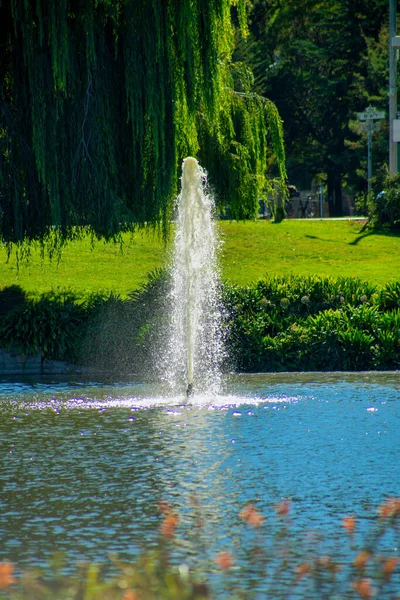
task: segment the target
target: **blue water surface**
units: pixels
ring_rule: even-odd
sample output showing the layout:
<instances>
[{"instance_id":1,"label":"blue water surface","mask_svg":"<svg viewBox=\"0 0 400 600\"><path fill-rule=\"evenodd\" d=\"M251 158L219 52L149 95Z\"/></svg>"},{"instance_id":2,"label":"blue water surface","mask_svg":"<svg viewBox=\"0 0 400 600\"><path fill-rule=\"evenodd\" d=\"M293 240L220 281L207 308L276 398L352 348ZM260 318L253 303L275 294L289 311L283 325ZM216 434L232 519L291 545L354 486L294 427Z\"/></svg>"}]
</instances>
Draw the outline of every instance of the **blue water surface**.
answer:
<instances>
[{"instance_id":1,"label":"blue water surface","mask_svg":"<svg viewBox=\"0 0 400 600\"><path fill-rule=\"evenodd\" d=\"M178 560L198 557L201 550L207 559L222 549L238 553L251 532L245 530L239 514L246 502L253 501L266 520L261 533L265 544L284 527L305 546L335 547L338 553L350 551L343 538L342 518L350 514L357 515L356 543L360 543L377 522L377 507L389 497L400 496L400 374L383 374L311 374L230 376L220 396L206 397L195 393L188 403L185 398L161 397L155 385L127 382L105 386L99 383L5 382L0 383L0 441L1 461L0 484L0 558L31 565L47 562L56 550L67 554L71 562L86 559L104 562L111 551L128 560L136 556L140 548L157 543L161 518L160 501L168 501L180 515L177 537ZM284 519L275 513L277 503L290 499L290 514ZM397 552L396 539L387 538L388 551Z\"/></svg>"}]
</instances>

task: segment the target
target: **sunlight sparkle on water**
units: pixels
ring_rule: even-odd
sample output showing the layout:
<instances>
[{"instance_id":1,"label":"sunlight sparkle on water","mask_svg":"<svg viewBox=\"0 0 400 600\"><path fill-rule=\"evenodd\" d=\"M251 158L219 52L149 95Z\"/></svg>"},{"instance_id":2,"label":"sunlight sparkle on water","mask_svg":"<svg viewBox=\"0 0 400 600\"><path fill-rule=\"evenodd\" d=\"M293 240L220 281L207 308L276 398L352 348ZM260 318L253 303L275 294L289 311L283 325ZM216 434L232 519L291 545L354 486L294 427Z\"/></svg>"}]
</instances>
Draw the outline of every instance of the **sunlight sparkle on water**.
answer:
<instances>
[{"instance_id":1,"label":"sunlight sparkle on water","mask_svg":"<svg viewBox=\"0 0 400 600\"><path fill-rule=\"evenodd\" d=\"M274 396L269 397L245 396L238 396L233 394L219 395L203 395L199 394L192 396L189 401L185 396L166 397L160 396L148 397L144 396L110 397L103 398L85 397L72 397L68 398L62 397L56 401L56 398L36 400L28 402L22 401L20 405L21 409L41 410L52 409L55 413L59 413L60 409L75 410L90 409L103 410L115 408L128 408L132 410L142 410L165 407L167 414L181 414L176 412L175 407L185 410L203 409L208 410L226 410L244 405L250 405L257 406L261 404L269 405L293 403L299 401L299 396Z\"/></svg>"}]
</instances>

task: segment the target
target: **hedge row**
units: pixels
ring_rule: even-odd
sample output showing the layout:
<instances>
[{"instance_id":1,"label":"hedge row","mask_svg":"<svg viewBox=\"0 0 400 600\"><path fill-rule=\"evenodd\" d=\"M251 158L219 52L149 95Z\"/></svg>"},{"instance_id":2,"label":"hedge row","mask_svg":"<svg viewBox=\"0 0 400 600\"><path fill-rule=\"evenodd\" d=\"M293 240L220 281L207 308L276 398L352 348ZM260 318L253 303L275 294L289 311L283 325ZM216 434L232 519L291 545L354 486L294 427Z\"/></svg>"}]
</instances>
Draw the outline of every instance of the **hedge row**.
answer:
<instances>
[{"instance_id":1,"label":"hedge row","mask_svg":"<svg viewBox=\"0 0 400 600\"><path fill-rule=\"evenodd\" d=\"M292 277L268 278L246 288L225 284L222 293L226 317L224 325L227 332L228 353L231 358L226 368L249 372L303 371L322 370L397 370L400 365L400 282L389 283L380 287L352 278ZM26 355L34 355L40 348L44 358L55 359L86 365L111 373L146 373L153 360L151 351L156 334L168 318L165 302L167 286L167 278L164 272L155 272L149 276L147 283L124 299L112 294L106 296L98 294L82 300L69 293L50 294L37 301L24 299L0 317L0 347Z\"/></svg>"},{"instance_id":2,"label":"hedge row","mask_svg":"<svg viewBox=\"0 0 400 600\"><path fill-rule=\"evenodd\" d=\"M231 354L235 357L238 370L257 372L335 370L357 371L362 370L397 370L400 364L400 282L389 283L379 288L369 283L350 278L295 277L271 278L246 288L227 287L224 294L229 320L230 333L229 340Z\"/></svg>"}]
</instances>

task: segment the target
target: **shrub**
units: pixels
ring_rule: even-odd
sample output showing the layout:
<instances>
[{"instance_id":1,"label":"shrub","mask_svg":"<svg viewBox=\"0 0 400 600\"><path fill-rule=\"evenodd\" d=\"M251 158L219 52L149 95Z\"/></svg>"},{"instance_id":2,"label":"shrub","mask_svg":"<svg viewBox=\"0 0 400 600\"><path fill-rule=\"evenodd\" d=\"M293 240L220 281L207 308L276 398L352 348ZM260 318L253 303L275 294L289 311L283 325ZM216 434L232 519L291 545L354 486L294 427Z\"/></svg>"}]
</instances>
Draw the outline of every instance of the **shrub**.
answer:
<instances>
[{"instance_id":1,"label":"shrub","mask_svg":"<svg viewBox=\"0 0 400 600\"><path fill-rule=\"evenodd\" d=\"M383 190L376 196L369 194L364 201L364 205L366 206L368 213L369 225L378 228L393 228L399 225L400 221L400 174L390 175L388 172L385 177Z\"/></svg>"},{"instance_id":2,"label":"shrub","mask_svg":"<svg viewBox=\"0 0 400 600\"><path fill-rule=\"evenodd\" d=\"M375 337L356 327L340 332L339 338L338 342L341 348L342 361L340 369L352 371L359 370L370 370L373 366L373 350Z\"/></svg>"},{"instance_id":3,"label":"shrub","mask_svg":"<svg viewBox=\"0 0 400 600\"><path fill-rule=\"evenodd\" d=\"M400 284L387 284L381 291L373 284L352 278L290 277L286 278L280 277L267 279L259 282L254 287L225 289L225 297L231 313L229 346L232 353L239 357L239 369L247 371L341 370L388 369L397 368L399 351L396 335L383 335L399 328L396 313L389 317L391 307L398 306L400 295Z\"/></svg>"},{"instance_id":4,"label":"shrub","mask_svg":"<svg viewBox=\"0 0 400 600\"><path fill-rule=\"evenodd\" d=\"M400 517L400 498L390 497L378 506L376 516L367 520L371 524L363 536L359 530L361 522L357 515L347 514L338 522L335 542L330 544L320 534L312 536L310 530L303 531L301 536L293 534L292 503L288 500L278 501L269 515L262 515L255 502L248 502L237 515L243 526L243 539L235 542L233 550L222 547L211 554L203 539L189 552L185 562L177 561L174 553L175 541L180 525L179 514L166 502L162 503L157 544L151 550L143 549L135 561L128 563L111 556L112 575L105 575L97 564L82 564L75 568L55 560L53 567L18 569L10 562L0 562L0 597L10 600L164 600L202 600L221 597L229 599L271 598L326 599L370 600L374 598L397 598L398 594L400 562L397 547L389 551L387 539L397 540ZM194 528L202 518L201 510L197 508L194 518ZM62 569L68 566L67 575Z\"/></svg>"},{"instance_id":5,"label":"shrub","mask_svg":"<svg viewBox=\"0 0 400 600\"><path fill-rule=\"evenodd\" d=\"M7 350L26 355L34 355L41 349L43 358L61 359L75 362L79 354L78 350L82 339L86 310L84 304L78 302L74 296L67 294L53 294L43 297L38 301L27 300L24 304L18 306L9 312L2 318L0 326L0 345Z\"/></svg>"},{"instance_id":6,"label":"shrub","mask_svg":"<svg viewBox=\"0 0 400 600\"><path fill-rule=\"evenodd\" d=\"M396 369L400 364L400 282L389 283L381 288L358 279L289 276L265 279L252 286L223 285L222 291L227 317L223 325L227 330L227 349L230 360L226 362L226 368L249 372L266 371ZM0 346L21 354L32 355L41 350L44 358L64 360L88 366L113 376L119 374L137 374L153 377L152 367L156 359L152 354L153 348L160 348L160 341L168 321L168 277L165 271L150 273L147 283L124 299L113 294L92 296L83 301L69 294L51 294L36 302L26 300L0 318Z\"/></svg>"},{"instance_id":7,"label":"shrub","mask_svg":"<svg viewBox=\"0 0 400 600\"><path fill-rule=\"evenodd\" d=\"M400 368L400 329L398 324L400 316L399 312L397 312L391 323L390 315L384 315L381 321L385 323L383 327L378 329L376 336L376 342L373 349L374 353L374 368L378 370L391 369L396 370Z\"/></svg>"},{"instance_id":8,"label":"shrub","mask_svg":"<svg viewBox=\"0 0 400 600\"><path fill-rule=\"evenodd\" d=\"M379 307L383 310L389 310L393 309L400 308L400 282L396 281L397 282L389 282L379 291L376 302Z\"/></svg>"}]
</instances>

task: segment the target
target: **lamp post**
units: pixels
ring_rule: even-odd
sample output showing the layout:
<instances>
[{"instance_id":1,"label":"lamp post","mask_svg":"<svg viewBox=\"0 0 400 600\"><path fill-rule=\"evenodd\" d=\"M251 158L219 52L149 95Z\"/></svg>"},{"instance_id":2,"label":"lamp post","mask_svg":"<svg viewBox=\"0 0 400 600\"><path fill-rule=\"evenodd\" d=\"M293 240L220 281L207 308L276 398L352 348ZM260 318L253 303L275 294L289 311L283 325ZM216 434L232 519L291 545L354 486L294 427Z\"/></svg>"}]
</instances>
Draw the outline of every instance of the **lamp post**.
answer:
<instances>
[{"instance_id":1,"label":"lamp post","mask_svg":"<svg viewBox=\"0 0 400 600\"><path fill-rule=\"evenodd\" d=\"M368 137L368 193L371 192L372 186L372 133L378 129L378 124L375 123L376 120L380 120L386 117L384 111L378 111L371 106L368 106L366 110L362 112L357 113L357 118L361 121L363 121L360 126L361 130L367 131Z\"/></svg>"},{"instance_id":2,"label":"lamp post","mask_svg":"<svg viewBox=\"0 0 400 600\"><path fill-rule=\"evenodd\" d=\"M391 176L398 172L397 159L397 142L394 141L394 119L396 119L397 107L397 50L400 46L400 37L396 37L396 8L397 0L389 0L389 95L389 171Z\"/></svg>"}]
</instances>

